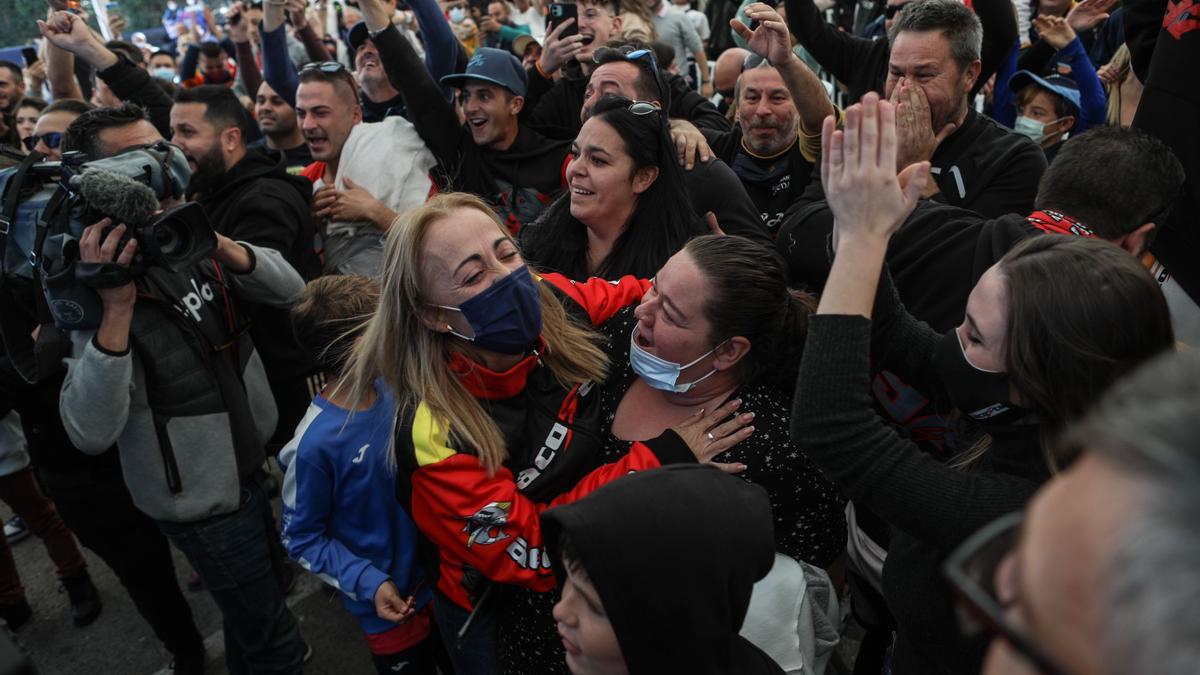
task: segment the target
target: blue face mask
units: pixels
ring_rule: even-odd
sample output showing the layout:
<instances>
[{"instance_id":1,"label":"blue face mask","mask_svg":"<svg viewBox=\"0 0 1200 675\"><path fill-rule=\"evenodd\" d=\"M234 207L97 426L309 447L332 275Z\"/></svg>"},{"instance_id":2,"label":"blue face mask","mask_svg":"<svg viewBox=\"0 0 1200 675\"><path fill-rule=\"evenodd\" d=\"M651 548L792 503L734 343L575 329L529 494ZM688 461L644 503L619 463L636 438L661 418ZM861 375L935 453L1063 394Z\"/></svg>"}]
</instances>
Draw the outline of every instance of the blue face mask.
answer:
<instances>
[{"instance_id":1,"label":"blue face mask","mask_svg":"<svg viewBox=\"0 0 1200 675\"><path fill-rule=\"evenodd\" d=\"M450 21L453 23L462 23L466 17L466 9L460 6L451 8L448 13Z\"/></svg>"},{"instance_id":2,"label":"blue face mask","mask_svg":"<svg viewBox=\"0 0 1200 675\"><path fill-rule=\"evenodd\" d=\"M172 81L176 78L176 73L175 69L168 67L161 67L153 69L152 73L153 77L159 79L168 81Z\"/></svg>"},{"instance_id":3,"label":"blue face mask","mask_svg":"<svg viewBox=\"0 0 1200 675\"><path fill-rule=\"evenodd\" d=\"M677 364L648 353L637 344L636 337L639 331L635 328L631 337L630 360L632 368L638 376L654 389L677 393L686 393L697 385L717 372L715 368L703 376L689 383L679 383L678 379L682 371L702 361L718 349L723 342L691 362L684 364Z\"/></svg>"},{"instance_id":4,"label":"blue face mask","mask_svg":"<svg viewBox=\"0 0 1200 675\"><path fill-rule=\"evenodd\" d=\"M433 306L462 313L472 328L473 338L450 329L450 334L493 352L512 355L522 354L538 339L542 330L542 309L539 290L527 266L522 266L496 282L490 287L457 307L438 305Z\"/></svg>"},{"instance_id":5,"label":"blue face mask","mask_svg":"<svg viewBox=\"0 0 1200 675\"><path fill-rule=\"evenodd\" d=\"M1034 119L1024 116L1020 116L1015 119L1013 130L1018 134L1028 137L1039 144L1051 135L1046 132L1046 127L1052 126L1067 118L1060 118L1047 123L1043 123ZM1060 137L1062 132L1058 132Z\"/></svg>"}]
</instances>

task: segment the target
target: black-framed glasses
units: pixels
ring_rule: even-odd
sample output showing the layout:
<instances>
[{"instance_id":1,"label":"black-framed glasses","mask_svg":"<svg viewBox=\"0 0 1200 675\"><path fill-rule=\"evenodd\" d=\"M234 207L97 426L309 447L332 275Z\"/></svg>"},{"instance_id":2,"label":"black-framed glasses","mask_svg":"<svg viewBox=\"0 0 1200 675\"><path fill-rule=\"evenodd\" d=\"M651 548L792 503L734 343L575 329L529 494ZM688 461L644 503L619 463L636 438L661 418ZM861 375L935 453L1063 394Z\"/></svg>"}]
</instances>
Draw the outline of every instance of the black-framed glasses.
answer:
<instances>
[{"instance_id":1,"label":"black-framed glasses","mask_svg":"<svg viewBox=\"0 0 1200 675\"><path fill-rule=\"evenodd\" d=\"M335 74L348 71L345 65L336 61L325 61L321 62L311 62L305 65L300 69L299 73L312 72L316 71L328 74Z\"/></svg>"},{"instance_id":2,"label":"black-framed glasses","mask_svg":"<svg viewBox=\"0 0 1200 675\"><path fill-rule=\"evenodd\" d=\"M887 5L885 8L884 13L887 19L890 20L894 19L897 14L902 10L904 6L908 4L906 1L905 3L901 3L892 5Z\"/></svg>"},{"instance_id":3,"label":"black-framed glasses","mask_svg":"<svg viewBox=\"0 0 1200 675\"><path fill-rule=\"evenodd\" d=\"M633 101L628 107L629 111L636 115L641 116L654 113L661 113L661 107L651 102L643 101Z\"/></svg>"},{"instance_id":4,"label":"black-framed glasses","mask_svg":"<svg viewBox=\"0 0 1200 675\"><path fill-rule=\"evenodd\" d=\"M1006 615L1006 601L1000 598L996 582L997 572L1001 565L1015 553L1024 520L1024 512L1016 512L999 518L976 532L958 547L943 564L943 572L957 596L959 625L965 634L974 635L987 631L1004 639L1019 653L1046 675L1072 675L1022 629L1014 625Z\"/></svg>"},{"instance_id":5,"label":"black-framed glasses","mask_svg":"<svg viewBox=\"0 0 1200 675\"><path fill-rule=\"evenodd\" d=\"M23 144L27 151L32 151L39 142L44 142L46 147L50 149L58 149L64 136L63 132L48 132L40 135L32 135L22 140Z\"/></svg>"}]
</instances>

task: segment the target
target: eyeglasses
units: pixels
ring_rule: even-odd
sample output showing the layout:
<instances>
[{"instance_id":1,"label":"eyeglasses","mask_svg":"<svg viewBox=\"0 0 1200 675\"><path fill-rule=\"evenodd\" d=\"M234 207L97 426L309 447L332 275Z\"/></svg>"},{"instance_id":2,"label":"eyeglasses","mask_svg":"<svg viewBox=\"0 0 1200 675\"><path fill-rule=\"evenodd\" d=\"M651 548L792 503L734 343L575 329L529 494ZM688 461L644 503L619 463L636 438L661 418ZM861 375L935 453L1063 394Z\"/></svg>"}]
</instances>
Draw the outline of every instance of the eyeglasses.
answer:
<instances>
[{"instance_id":1,"label":"eyeglasses","mask_svg":"<svg viewBox=\"0 0 1200 675\"><path fill-rule=\"evenodd\" d=\"M345 65L336 61L325 61L323 62L312 62L305 65L299 70L299 73L312 72L316 71L328 74L335 74L348 71Z\"/></svg>"},{"instance_id":2,"label":"eyeglasses","mask_svg":"<svg viewBox=\"0 0 1200 675\"><path fill-rule=\"evenodd\" d=\"M959 599L958 616L961 629L966 635L975 635L985 630L1003 638L1019 653L1046 675L1072 675L1006 616L1006 602L1000 598L995 580L997 571L1001 564L1015 552L1024 518L1022 511L999 518L972 535L953 552L943 565L943 571Z\"/></svg>"},{"instance_id":3,"label":"eyeglasses","mask_svg":"<svg viewBox=\"0 0 1200 675\"><path fill-rule=\"evenodd\" d=\"M888 5L885 7L884 14L888 20L892 20L908 3L907 2L893 5Z\"/></svg>"},{"instance_id":4,"label":"eyeglasses","mask_svg":"<svg viewBox=\"0 0 1200 675\"><path fill-rule=\"evenodd\" d=\"M44 142L45 146L50 149L58 149L64 136L63 132L49 132L41 135L32 135L22 140L23 145L28 151L32 151L39 142Z\"/></svg>"}]
</instances>

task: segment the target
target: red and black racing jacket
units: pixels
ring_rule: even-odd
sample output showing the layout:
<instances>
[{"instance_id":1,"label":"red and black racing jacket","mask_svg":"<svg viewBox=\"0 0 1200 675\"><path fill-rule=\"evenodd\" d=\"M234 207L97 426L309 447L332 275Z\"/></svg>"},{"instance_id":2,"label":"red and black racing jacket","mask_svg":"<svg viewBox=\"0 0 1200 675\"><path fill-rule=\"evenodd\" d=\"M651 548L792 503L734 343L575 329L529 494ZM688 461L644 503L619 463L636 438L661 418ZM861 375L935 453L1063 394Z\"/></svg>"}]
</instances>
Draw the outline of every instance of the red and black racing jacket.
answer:
<instances>
[{"instance_id":1,"label":"red and black racing jacket","mask_svg":"<svg viewBox=\"0 0 1200 675\"><path fill-rule=\"evenodd\" d=\"M593 470L602 447L598 389L590 382L567 389L539 359L545 342L507 372L494 372L455 353L448 364L473 395L482 400L507 441L508 458L494 475L489 475L472 448L457 447L448 440L448 422L435 418L423 403L397 420L395 447L398 469L397 496L427 540L421 557L436 575L438 589L456 604L470 610L490 581L546 592L554 588L555 580L540 531L539 514L547 508L577 500L606 483L628 473L676 463L697 461L685 443L671 431L649 442L635 442L621 459ZM613 282L596 279L581 284L551 273L541 278L558 290L569 313L598 326L622 308L641 299L649 284L629 276Z\"/></svg>"}]
</instances>

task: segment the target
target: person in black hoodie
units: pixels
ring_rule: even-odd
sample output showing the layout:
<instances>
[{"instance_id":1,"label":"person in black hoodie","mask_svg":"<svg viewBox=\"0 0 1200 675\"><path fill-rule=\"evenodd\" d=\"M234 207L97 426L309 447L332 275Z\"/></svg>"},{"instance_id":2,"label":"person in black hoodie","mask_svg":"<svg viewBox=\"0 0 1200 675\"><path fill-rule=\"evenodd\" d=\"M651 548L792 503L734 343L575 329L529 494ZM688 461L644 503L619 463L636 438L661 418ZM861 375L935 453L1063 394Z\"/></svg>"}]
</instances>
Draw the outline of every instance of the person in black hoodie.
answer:
<instances>
[{"instance_id":1,"label":"person in black hoodie","mask_svg":"<svg viewBox=\"0 0 1200 675\"><path fill-rule=\"evenodd\" d=\"M883 592L898 625L891 666L894 675L978 673L985 643L959 637L950 589L939 571L945 557L980 527L1023 506L1052 472L1042 442L1082 415L1116 379L1175 343L1167 305L1156 283L1133 257L1107 242L1081 236L1035 236L1012 250L982 276L968 300L966 321L943 335L912 317L899 302L883 262L888 239L909 214L929 177L929 164L920 163L896 173L896 107L870 94L846 111L846 130L835 132L832 117L823 127L822 170L838 224L831 245L836 258L816 315L810 321L792 412L792 431L814 462L861 507L870 510L891 524L892 538L883 572ZM963 423L954 435L960 452L950 464L938 463L876 414L870 401L869 371L874 364L891 368L926 391L940 408L961 410Z\"/></svg>"},{"instance_id":2,"label":"person in black hoodie","mask_svg":"<svg viewBox=\"0 0 1200 675\"><path fill-rule=\"evenodd\" d=\"M535 219L565 185L563 175L569 151L569 141L554 141L517 122L526 94L525 71L512 53L488 48L478 48L467 65L466 72L444 76L441 83L460 87L460 99L467 123L461 126L454 106L443 97L440 84L434 80L413 47L391 24L387 7L381 0L362 0L360 7L388 75L404 98L410 121L439 163L441 189L470 192L482 197L501 217L514 233Z\"/></svg>"},{"instance_id":3,"label":"person in black hoodie","mask_svg":"<svg viewBox=\"0 0 1200 675\"><path fill-rule=\"evenodd\" d=\"M923 196L993 217L1030 209L1039 179L1046 167L1046 157L1037 144L975 111L970 104L970 93L987 77L982 64L984 33L980 18L955 0L922 0L905 5L891 29L888 68L883 94L898 105L899 138L898 169L926 160L932 163L932 177ZM788 215L789 220L795 212L823 199L821 182L813 180ZM1008 21L1015 24L1008 6Z\"/></svg>"},{"instance_id":4,"label":"person in black hoodie","mask_svg":"<svg viewBox=\"0 0 1200 675\"><path fill-rule=\"evenodd\" d=\"M540 521L562 596L552 612L567 652L566 661L573 673L604 674L781 675L784 671L757 647L739 635L755 582L766 576L775 561L770 503L763 489L702 465L675 465L630 475L602 487L580 501L545 511Z\"/></svg>"},{"instance_id":5,"label":"person in black hoodie","mask_svg":"<svg viewBox=\"0 0 1200 675\"><path fill-rule=\"evenodd\" d=\"M320 275L320 264L314 249L314 231L310 211L311 184L303 177L288 175L283 158L274 158L258 150L248 150L245 143L246 115L233 93L224 86L205 86L181 91L171 112L173 142L183 150L193 172L188 191L190 197L204 206L216 232L277 251L306 281ZM278 426L267 448L276 453L289 439L319 387L320 368L299 346L291 330L286 309L256 306L248 308L252 337L262 357L279 412Z\"/></svg>"}]
</instances>

